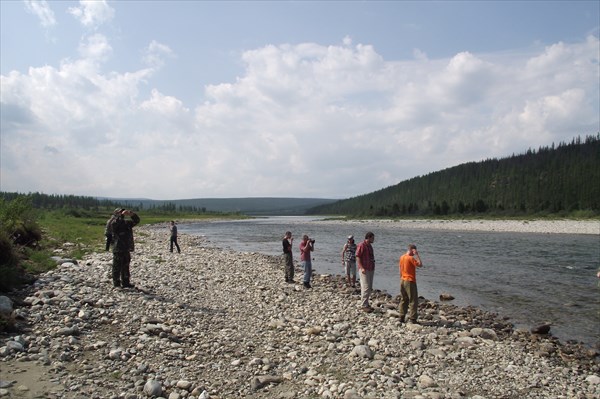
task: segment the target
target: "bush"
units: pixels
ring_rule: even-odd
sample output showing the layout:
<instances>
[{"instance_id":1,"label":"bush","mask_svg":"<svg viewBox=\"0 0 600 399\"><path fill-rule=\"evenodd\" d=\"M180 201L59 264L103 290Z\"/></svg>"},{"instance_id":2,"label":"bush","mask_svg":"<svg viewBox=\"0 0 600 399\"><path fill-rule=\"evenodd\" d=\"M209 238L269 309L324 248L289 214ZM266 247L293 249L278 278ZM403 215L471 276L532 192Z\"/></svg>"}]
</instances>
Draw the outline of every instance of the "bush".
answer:
<instances>
[{"instance_id":1,"label":"bush","mask_svg":"<svg viewBox=\"0 0 600 399\"><path fill-rule=\"evenodd\" d=\"M16 226L13 233L12 238L14 244L23 246L32 247L37 247L42 238L42 232L40 227L35 221L29 220L25 220L21 224Z\"/></svg>"},{"instance_id":2,"label":"bush","mask_svg":"<svg viewBox=\"0 0 600 399\"><path fill-rule=\"evenodd\" d=\"M5 232L0 232L0 291L4 292L9 291L12 287L16 285L19 279L19 266L18 257L14 250L11 240L8 237Z\"/></svg>"},{"instance_id":3,"label":"bush","mask_svg":"<svg viewBox=\"0 0 600 399\"><path fill-rule=\"evenodd\" d=\"M13 199L7 202L2 198L0 198L0 291L6 292L21 283L27 277L21 262L21 253L27 259L27 253L26 248L39 248L39 244L42 238L42 231L36 220L36 214L32 206L29 198L21 196Z\"/></svg>"}]
</instances>

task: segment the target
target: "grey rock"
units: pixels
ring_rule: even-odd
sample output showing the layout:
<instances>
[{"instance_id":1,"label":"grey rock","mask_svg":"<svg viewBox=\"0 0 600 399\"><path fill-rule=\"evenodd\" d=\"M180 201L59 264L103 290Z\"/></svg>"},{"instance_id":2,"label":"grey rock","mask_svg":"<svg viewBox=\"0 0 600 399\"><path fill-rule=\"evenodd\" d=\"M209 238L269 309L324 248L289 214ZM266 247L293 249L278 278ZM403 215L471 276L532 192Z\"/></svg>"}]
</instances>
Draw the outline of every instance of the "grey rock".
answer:
<instances>
[{"instance_id":1,"label":"grey rock","mask_svg":"<svg viewBox=\"0 0 600 399\"><path fill-rule=\"evenodd\" d=\"M353 349L351 353L351 356L356 356L362 358L373 359L374 355L374 354L370 347L366 345L358 345L353 348Z\"/></svg>"},{"instance_id":2,"label":"grey rock","mask_svg":"<svg viewBox=\"0 0 600 399\"><path fill-rule=\"evenodd\" d=\"M11 299L5 296L0 296L0 314L7 316L13 313L13 303Z\"/></svg>"},{"instance_id":3,"label":"grey rock","mask_svg":"<svg viewBox=\"0 0 600 399\"><path fill-rule=\"evenodd\" d=\"M252 390L256 391L264 387L269 384L275 383L279 383L282 381L282 377L277 376L265 375L263 376L254 377L251 382L251 386Z\"/></svg>"},{"instance_id":4,"label":"grey rock","mask_svg":"<svg viewBox=\"0 0 600 399\"><path fill-rule=\"evenodd\" d=\"M155 396L156 397L161 396L163 392L162 389L161 383L155 380L148 380L145 384L143 390L143 391L146 395L151 397Z\"/></svg>"}]
</instances>

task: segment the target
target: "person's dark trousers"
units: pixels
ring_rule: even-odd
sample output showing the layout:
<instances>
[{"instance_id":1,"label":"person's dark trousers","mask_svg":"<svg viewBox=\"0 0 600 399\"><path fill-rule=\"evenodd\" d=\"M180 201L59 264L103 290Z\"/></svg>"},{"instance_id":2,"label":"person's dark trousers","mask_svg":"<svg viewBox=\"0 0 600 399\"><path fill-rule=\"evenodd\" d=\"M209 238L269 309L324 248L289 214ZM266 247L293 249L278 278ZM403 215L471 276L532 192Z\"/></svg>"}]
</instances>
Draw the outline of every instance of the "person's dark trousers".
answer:
<instances>
[{"instance_id":1,"label":"person's dark trousers","mask_svg":"<svg viewBox=\"0 0 600 399\"><path fill-rule=\"evenodd\" d=\"M171 237L170 242L170 252L173 252L173 245L175 245L177 249L178 253L181 253L180 248L177 241L177 237Z\"/></svg>"},{"instance_id":2,"label":"person's dark trousers","mask_svg":"<svg viewBox=\"0 0 600 399\"><path fill-rule=\"evenodd\" d=\"M113 256L112 277L114 286L119 286L126 287L130 285L130 272L129 268L131 257L130 252L114 252Z\"/></svg>"},{"instance_id":3,"label":"person's dark trousers","mask_svg":"<svg viewBox=\"0 0 600 399\"><path fill-rule=\"evenodd\" d=\"M285 261L285 282L289 282L293 281L294 275L294 268L292 254L291 252L289 253L284 253Z\"/></svg>"}]
</instances>

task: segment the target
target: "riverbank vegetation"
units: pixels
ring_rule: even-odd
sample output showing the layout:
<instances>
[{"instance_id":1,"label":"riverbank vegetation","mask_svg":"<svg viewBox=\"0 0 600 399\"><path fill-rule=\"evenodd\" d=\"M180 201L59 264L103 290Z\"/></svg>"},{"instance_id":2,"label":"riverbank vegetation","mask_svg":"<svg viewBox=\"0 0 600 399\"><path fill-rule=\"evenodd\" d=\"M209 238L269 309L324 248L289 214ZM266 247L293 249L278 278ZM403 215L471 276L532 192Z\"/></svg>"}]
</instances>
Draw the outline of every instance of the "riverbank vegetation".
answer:
<instances>
[{"instance_id":1,"label":"riverbank vegetation","mask_svg":"<svg viewBox=\"0 0 600 399\"><path fill-rule=\"evenodd\" d=\"M470 162L423 176L413 178L375 192L311 208L308 214L343 215L361 218L381 217L390 218L423 217L452 217L519 218L541 217L598 218L600 214L600 134L583 138L575 138L569 143L561 143L557 146L541 147L536 151L531 149L523 154L501 159L490 159L479 162Z\"/></svg>"},{"instance_id":2,"label":"riverbank vegetation","mask_svg":"<svg viewBox=\"0 0 600 399\"><path fill-rule=\"evenodd\" d=\"M106 222L116 207L130 208L140 214L142 224L166 223L171 220L193 220L221 218L239 218L244 216L236 213L218 213L201 210L192 211L185 209L156 207L152 209L140 211L136 207L105 200L99 200L89 197L44 195L39 193L29 194L0 193L0 292L6 292L23 284L30 283L35 275L53 268L57 264L51 258L56 250L60 249L60 256L78 259L88 253L101 250L105 243L104 231Z\"/></svg>"}]
</instances>

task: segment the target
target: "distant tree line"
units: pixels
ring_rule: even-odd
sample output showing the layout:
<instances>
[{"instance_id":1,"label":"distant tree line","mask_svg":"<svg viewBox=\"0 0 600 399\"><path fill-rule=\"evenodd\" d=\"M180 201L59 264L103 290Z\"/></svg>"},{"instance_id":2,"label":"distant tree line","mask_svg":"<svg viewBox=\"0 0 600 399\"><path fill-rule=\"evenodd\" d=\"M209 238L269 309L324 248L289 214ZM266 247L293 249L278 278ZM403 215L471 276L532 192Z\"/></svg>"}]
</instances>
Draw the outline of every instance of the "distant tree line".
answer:
<instances>
[{"instance_id":1,"label":"distant tree line","mask_svg":"<svg viewBox=\"0 0 600 399\"><path fill-rule=\"evenodd\" d=\"M206 207L199 207L191 205L177 205L172 202L163 202L151 203L124 201L116 201L108 199L100 199L93 197L85 196L67 195L45 194L37 192L24 194L15 192L0 192L0 198L7 202L10 202L18 198L26 198L33 208L48 210L73 210L80 209L92 211L111 210L120 207L130 209L137 211L144 210L150 213L207 213Z\"/></svg>"},{"instance_id":2,"label":"distant tree line","mask_svg":"<svg viewBox=\"0 0 600 399\"><path fill-rule=\"evenodd\" d=\"M561 142L558 146L540 147L537 151L530 149L525 153L501 159L489 159L479 162L467 163L423 176L416 177L374 192L329 204L312 208L306 213L368 217L439 216L448 215L492 215L507 216L542 215L567 215L596 216L600 214L600 133L595 136L577 137L569 143Z\"/></svg>"}]
</instances>

